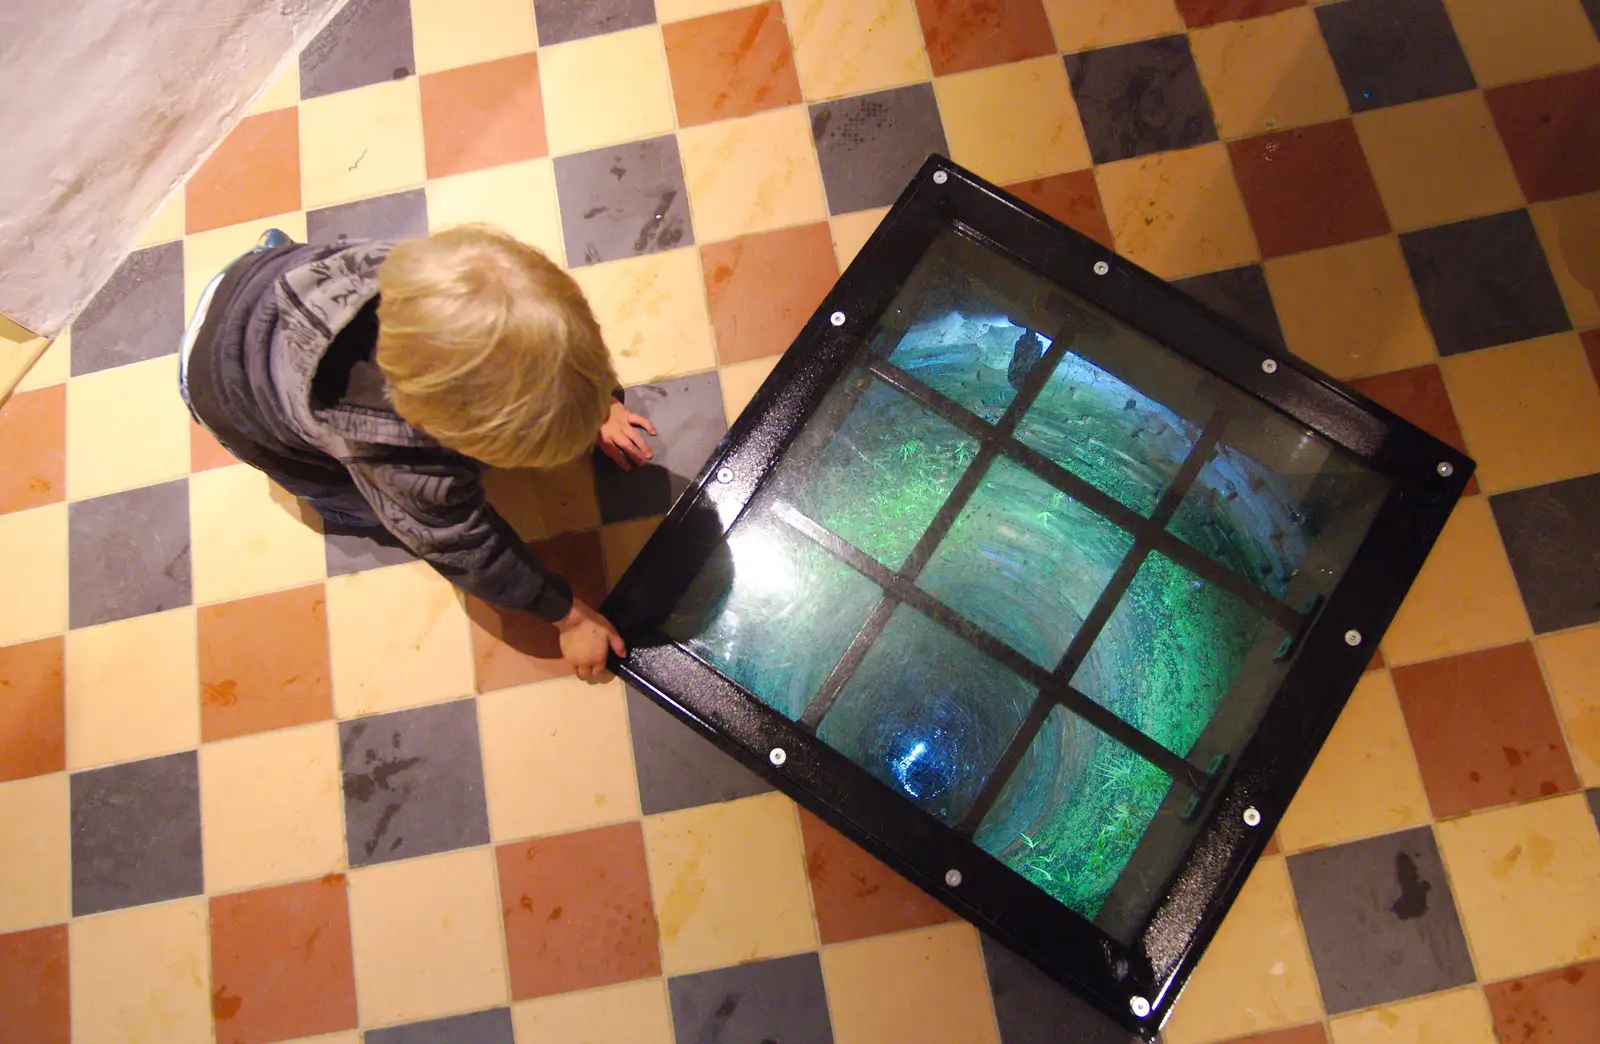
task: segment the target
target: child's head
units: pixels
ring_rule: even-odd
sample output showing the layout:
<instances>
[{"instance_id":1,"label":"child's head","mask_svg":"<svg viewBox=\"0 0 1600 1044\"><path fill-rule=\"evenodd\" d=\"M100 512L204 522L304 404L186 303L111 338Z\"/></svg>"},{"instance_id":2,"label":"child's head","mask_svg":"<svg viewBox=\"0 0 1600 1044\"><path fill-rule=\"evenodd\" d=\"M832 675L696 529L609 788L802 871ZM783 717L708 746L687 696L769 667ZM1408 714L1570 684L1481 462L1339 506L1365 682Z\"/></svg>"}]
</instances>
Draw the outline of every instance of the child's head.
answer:
<instances>
[{"instance_id":1,"label":"child's head","mask_svg":"<svg viewBox=\"0 0 1600 1044\"><path fill-rule=\"evenodd\" d=\"M576 282L539 251L492 227L472 224L397 244L379 269L379 333L376 361L389 383L395 411L443 445L489 464L505 467L551 467L586 453L607 413L617 380L597 323Z\"/></svg>"}]
</instances>

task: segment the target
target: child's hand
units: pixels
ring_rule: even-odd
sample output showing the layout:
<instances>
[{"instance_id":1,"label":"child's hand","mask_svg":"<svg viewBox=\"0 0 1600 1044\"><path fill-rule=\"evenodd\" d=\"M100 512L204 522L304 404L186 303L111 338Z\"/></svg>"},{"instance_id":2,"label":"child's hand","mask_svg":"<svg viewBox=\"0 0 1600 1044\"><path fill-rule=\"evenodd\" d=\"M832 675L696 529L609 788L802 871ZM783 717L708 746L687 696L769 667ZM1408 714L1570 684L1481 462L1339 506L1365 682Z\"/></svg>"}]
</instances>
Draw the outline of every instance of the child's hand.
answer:
<instances>
[{"instance_id":1,"label":"child's hand","mask_svg":"<svg viewBox=\"0 0 1600 1044\"><path fill-rule=\"evenodd\" d=\"M604 616L580 600L574 599L571 610L562 620L556 623L562 655L575 669L578 677L587 680L595 677L605 670L608 650L622 658L627 651L620 634Z\"/></svg>"},{"instance_id":2,"label":"child's hand","mask_svg":"<svg viewBox=\"0 0 1600 1044\"><path fill-rule=\"evenodd\" d=\"M613 402L608 416L600 428L597 441L602 451L624 471L630 470L633 464L644 464L653 458L653 452L636 429L640 429L652 436L657 434L655 427L648 419L627 410L621 403Z\"/></svg>"}]
</instances>

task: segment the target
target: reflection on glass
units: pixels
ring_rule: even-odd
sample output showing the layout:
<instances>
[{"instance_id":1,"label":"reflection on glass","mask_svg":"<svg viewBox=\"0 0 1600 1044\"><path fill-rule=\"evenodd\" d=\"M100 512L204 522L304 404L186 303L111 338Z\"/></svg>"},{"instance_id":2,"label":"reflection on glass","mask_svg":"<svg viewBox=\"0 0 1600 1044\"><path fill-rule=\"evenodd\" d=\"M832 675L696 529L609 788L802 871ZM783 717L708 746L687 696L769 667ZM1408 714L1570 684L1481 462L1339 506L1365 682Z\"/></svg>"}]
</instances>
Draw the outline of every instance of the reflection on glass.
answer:
<instances>
[{"instance_id":1,"label":"reflection on glass","mask_svg":"<svg viewBox=\"0 0 1600 1044\"><path fill-rule=\"evenodd\" d=\"M817 729L819 737L917 806L941 819L957 821L968 809L1034 700L1036 691L1023 680L963 640L906 606L899 606Z\"/></svg>"},{"instance_id":2,"label":"reflection on glass","mask_svg":"<svg viewBox=\"0 0 1600 1044\"><path fill-rule=\"evenodd\" d=\"M739 523L698 574L665 625L666 632L788 718L798 719L881 595L876 586L786 526L756 512Z\"/></svg>"},{"instance_id":3,"label":"reflection on glass","mask_svg":"<svg viewBox=\"0 0 1600 1044\"><path fill-rule=\"evenodd\" d=\"M791 462L790 471L796 473L794 503L808 516L892 568L900 565L921 537L960 476L976 455L977 444L950 424L887 385L862 376L854 379L865 383L858 401L814 460Z\"/></svg>"},{"instance_id":4,"label":"reflection on glass","mask_svg":"<svg viewBox=\"0 0 1600 1044\"><path fill-rule=\"evenodd\" d=\"M1132 536L1013 462L1000 459L991 468L921 574L919 584L950 607L1046 668L1053 669L1132 543Z\"/></svg>"},{"instance_id":5,"label":"reflection on glass","mask_svg":"<svg viewBox=\"0 0 1600 1044\"><path fill-rule=\"evenodd\" d=\"M1150 553L1072 679L1072 685L1181 757L1188 755L1242 672L1252 650L1264 645L1275 648L1286 635L1244 603L1158 553ZM1276 673L1279 668L1267 657L1266 668Z\"/></svg>"},{"instance_id":6,"label":"reflection on glass","mask_svg":"<svg viewBox=\"0 0 1600 1044\"><path fill-rule=\"evenodd\" d=\"M975 842L1064 905L1087 918L1095 918L1173 785L1169 777L1125 746L1091 728L1069 712L1055 708L976 833Z\"/></svg>"}]
</instances>

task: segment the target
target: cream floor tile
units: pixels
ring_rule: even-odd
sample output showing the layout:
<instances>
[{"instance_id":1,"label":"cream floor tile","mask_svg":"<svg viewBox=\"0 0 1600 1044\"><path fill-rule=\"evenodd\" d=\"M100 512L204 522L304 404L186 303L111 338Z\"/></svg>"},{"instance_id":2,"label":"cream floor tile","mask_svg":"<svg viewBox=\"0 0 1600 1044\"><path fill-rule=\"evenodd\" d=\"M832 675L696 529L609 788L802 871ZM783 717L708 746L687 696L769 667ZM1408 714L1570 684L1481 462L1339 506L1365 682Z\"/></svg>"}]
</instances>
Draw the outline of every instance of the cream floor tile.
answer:
<instances>
[{"instance_id":1,"label":"cream floor tile","mask_svg":"<svg viewBox=\"0 0 1600 1044\"><path fill-rule=\"evenodd\" d=\"M70 328L61 332L44 353L18 383L16 391L29 391L66 381L70 375Z\"/></svg>"},{"instance_id":2,"label":"cream floor tile","mask_svg":"<svg viewBox=\"0 0 1600 1044\"><path fill-rule=\"evenodd\" d=\"M1392 664L1407 664L1512 642L1530 635L1530 625L1486 497L1470 497L1459 502L1383 640L1384 657Z\"/></svg>"},{"instance_id":3,"label":"cream floor tile","mask_svg":"<svg viewBox=\"0 0 1600 1044\"><path fill-rule=\"evenodd\" d=\"M1173 0L1116 0L1108 3L1086 4L1078 0L1043 0L1058 50L1072 52L1182 32L1186 27Z\"/></svg>"},{"instance_id":4,"label":"cream floor tile","mask_svg":"<svg viewBox=\"0 0 1600 1044\"><path fill-rule=\"evenodd\" d=\"M0 784L0 879L0 933L64 921L71 917L71 895L69 781L65 774L54 774Z\"/></svg>"},{"instance_id":5,"label":"cream floor tile","mask_svg":"<svg viewBox=\"0 0 1600 1044\"><path fill-rule=\"evenodd\" d=\"M1431 818L1429 804L1392 681L1386 669L1364 674L1279 826L1278 835L1284 849L1291 852L1391 832L1427 823Z\"/></svg>"},{"instance_id":6,"label":"cream floor tile","mask_svg":"<svg viewBox=\"0 0 1600 1044\"><path fill-rule=\"evenodd\" d=\"M1600 41L1579 0L1522 0L1509 6L1499 0L1443 0L1479 86L1489 86L1587 68L1600 62Z\"/></svg>"},{"instance_id":7,"label":"cream floor tile","mask_svg":"<svg viewBox=\"0 0 1600 1044\"><path fill-rule=\"evenodd\" d=\"M64 631L67 626L68 576L68 548L67 505L62 503L0 516L0 576L6 577L6 597L0 600L0 645L9 645Z\"/></svg>"},{"instance_id":8,"label":"cream floor tile","mask_svg":"<svg viewBox=\"0 0 1600 1044\"><path fill-rule=\"evenodd\" d=\"M578 268L572 273L588 299L601 327L622 384L628 386L711 369L715 360L714 338L708 311L698 250L688 248Z\"/></svg>"},{"instance_id":9,"label":"cream floor tile","mask_svg":"<svg viewBox=\"0 0 1600 1044\"><path fill-rule=\"evenodd\" d=\"M326 559L321 523L315 512L271 482L263 473L247 465L233 465L194 474L189 480L194 598L199 605L315 583L326 575Z\"/></svg>"},{"instance_id":10,"label":"cream floor tile","mask_svg":"<svg viewBox=\"0 0 1600 1044\"><path fill-rule=\"evenodd\" d=\"M1088 146L1062 61L1055 55L943 77L933 83L953 160L983 177L1002 184L1085 168L1092 164Z\"/></svg>"},{"instance_id":11,"label":"cream floor tile","mask_svg":"<svg viewBox=\"0 0 1600 1044\"><path fill-rule=\"evenodd\" d=\"M415 1020L503 1004L508 1000L500 908L492 850L481 848L354 870L349 875L349 897L359 1009L363 1025Z\"/></svg>"},{"instance_id":12,"label":"cream floor tile","mask_svg":"<svg viewBox=\"0 0 1600 1044\"><path fill-rule=\"evenodd\" d=\"M262 93L251 106L246 115L253 115L297 105L300 99L299 64L297 58L286 61Z\"/></svg>"},{"instance_id":13,"label":"cream floor tile","mask_svg":"<svg viewBox=\"0 0 1600 1044\"><path fill-rule=\"evenodd\" d=\"M772 355L722 367L719 371L719 375L727 422L731 425L754 396L761 385L780 361L782 356Z\"/></svg>"},{"instance_id":14,"label":"cream floor tile","mask_svg":"<svg viewBox=\"0 0 1600 1044\"><path fill-rule=\"evenodd\" d=\"M806 109L798 105L735 120L726 120L687 129L678 133L697 240L707 243L827 218L827 206Z\"/></svg>"},{"instance_id":15,"label":"cream floor tile","mask_svg":"<svg viewBox=\"0 0 1600 1044\"><path fill-rule=\"evenodd\" d=\"M72 1038L75 1044L129 1044L134 1041L167 1044L209 1044L213 1040L206 900L195 898L128 909L71 922L69 933Z\"/></svg>"},{"instance_id":16,"label":"cream floor tile","mask_svg":"<svg viewBox=\"0 0 1600 1044\"><path fill-rule=\"evenodd\" d=\"M607 525L601 529L602 554L605 561L607 580L613 587L617 584L658 527L661 518L653 516Z\"/></svg>"},{"instance_id":17,"label":"cream floor tile","mask_svg":"<svg viewBox=\"0 0 1600 1044\"><path fill-rule=\"evenodd\" d=\"M814 948L817 944L798 824L792 803L781 795L770 794L646 818L644 828L653 899L659 922L664 972L676 975Z\"/></svg>"},{"instance_id":18,"label":"cream floor tile","mask_svg":"<svg viewBox=\"0 0 1600 1044\"><path fill-rule=\"evenodd\" d=\"M1331 1023L1332 1044L1497 1044L1497 1038L1487 1002L1480 988L1472 987L1426 996L1333 1019Z\"/></svg>"},{"instance_id":19,"label":"cream floor tile","mask_svg":"<svg viewBox=\"0 0 1600 1044\"><path fill-rule=\"evenodd\" d=\"M1600 787L1600 625L1541 637L1536 641L1551 692L1564 724L1569 750L1583 783L1588 787Z\"/></svg>"},{"instance_id":20,"label":"cream floor tile","mask_svg":"<svg viewBox=\"0 0 1600 1044\"><path fill-rule=\"evenodd\" d=\"M592 464L587 456L568 465L548 470L516 469L491 469L484 475L484 487L491 504L517 531L524 541L535 542L563 533L589 529L599 525L600 519L594 488Z\"/></svg>"},{"instance_id":21,"label":"cream floor tile","mask_svg":"<svg viewBox=\"0 0 1600 1044\"><path fill-rule=\"evenodd\" d=\"M1600 326L1600 252L1593 248L1600 240L1600 192L1533 205L1530 211L1572 321L1579 329Z\"/></svg>"},{"instance_id":22,"label":"cream floor tile","mask_svg":"<svg viewBox=\"0 0 1600 1044\"><path fill-rule=\"evenodd\" d=\"M1600 394L1578 335L1567 333L1454 356L1441 360L1441 370L1470 453L1478 462L1477 478L1488 493L1600 472Z\"/></svg>"},{"instance_id":23,"label":"cream floor tile","mask_svg":"<svg viewBox=\"0 0 1600 1044\"><path fill-rule=\"evenodd\" d=\"M930 72L922 34L913 0L783 0L799 78L806 98L813 101L881 90L929 79Z\"/></svg>"},{"instance_id":24,"label":"cream floor tile","mask_svg":"<svg viewBox=\"0 0 1600 1044\"><path fill-rule=\"evenodd\" d=\"M314 98L300 103L299 119L303 207L310 209L420 186L426 181L421 106L417 77L408 77Z\"/></svg>"},{"instance_id":25,"label":"cream floor tile","mask_svg":"<svg viewBox=\"0 0 1600 1044\"><path fill-rule=\"evenodd\" d=\"M178 391L178 358L176 354L76 377L67 383L67 492L70 500L83 500L178 478L188 474L190 465L189 416Z\"/></svg>"},{"instance_id":26,"label":"cream floor tile","mask_svg":"<svg viewBox=\"0 0 1600 1044\"><path fill-rule=\"evenodd\" d=\"M175 241L182 238L185 232L185 194L180 188L170 195L145 229L135 247L140 248Z\"/></svg>"},{"instance_id":27,"label":"cream floor tile","mask_svg":"<svg viewBox=\"0 0 1600 1044\"><path fill-rule=\"evenodd\" d=\"M337 725L330 722L207 744L200 749L199 762L205 880L209 891L221 892L322 875L344 869L346 861Z\"/></svg>"},{"instance_id":28,"label":"cream floor tile","mask_svg":"<svg viewBox=\"0 0 1600 1044\"><path fill-rule=\"evenodd\" d=\"M205 287L212 278L255 245L262 233L273 228L280 229L297 242L305 242L308 237L304 212L297 211L185 236L183 241L186 320L192 317Z\"/></svg>"},{"instance_id":29,"label":"cream floor tile","mask_svg":"<svg viewBox=\"0 0 1600 1044\"><path fill-rule=\"evenodd\" d=\"M1214 143L1192 149L1162 153L1099 166L1094 172L1117 250L1164 279L1234 267L1258 260L1258 249L1225 146Z\"/></svg>"},{"instance_id":30,"label":"cream floor tile","mask_svg":"<svg viewBox=\"0 0 1600 1044\"><path fill-rule=\"evenodd\" d=\"M546 128L551 155L576 153L610 144L641 139L672 131L675 121L669 75L659 26L652 25L547 47L538 54L545 107Z\"/></svg>"},{"instance_id":31,"label":"cream floor tile","mask_svg":"<svg viewBox=\"0 0 1600 1044\"><path fill-rule=\"evenodd\" d=\"M1165 1030L1167 1044L1202 1044L1319 1020L1323 1015L1315 974L1299 920L1285 860L1277 855L1260 860L1185 989Z\"/></svg>"},{"instance_id":32,"label":"cream floor tile","mask_svg":"<svg viewBox=\"0 0 1600 1044\"><path fill-rule=\"evenodd\" d=\"M474 689L473 657L468 619L454 588L424 563L418 562L329 579L327 584L329 629L335 713L341 718L376 713L461 697Z\"/></svg>"},{"instance_id":33,"label":"cream floor tile","mask_svg":"<svg viewBox=\"0 0 1600 1044\"><path fill-rule=\"evenodd\" d=\"M1219 135L1230 138L1329 121L1348 115L1348 102L1312 11L1304 6L1261 18L1225 22L1193 32L1190 39L1195 62L1209 95Z\"/></svg>"},{"instance_id":34,"label":"cream floor tile","mask_svg":"<svg viewBox=\"0 0 1600 1044\"><path fill-rule=\"evenodd\" d=\"M417 73L424 74L521 54L538 49L533 4L524 0L474 0L465 11L459 0L410 0L414 55Z\"/></svg>"},{"instance_id":35,"label":"cream floor tile","mask_svg":"<svg viewBox=\"0 0 1600 1044\"><path fill-rule=\"evenodd\" d=\"M1456 902L1480 979L1486 981L1503 979L1600 957L1600 836L1584 795L1574 794L1443 822L1435 828Z\"/></svg>"},{"instance_id":36,"label":"cream floor tile","mask_svg":"<svg viewBox=\"0 0 1600 1044\"><path fill-rule=\"evenodd\" d=\"M437 230L459 224L485 222L496 225L517 238L537 248L559 264L564 264L564 253L552 161L547 158L505 165L431 181L427 185L426 192L430 229Z\"/></svg>"},{"instance_id":37,"label":"cream floor tile","mask_svg":"<svg viewBox=\"0 0 1600 1044\"><path fill-rule=\"evenodd\" d=\"M978 936L972 927L964 923L944 925L921 931L884 936L824 948L821 959L836 1041L841 1044L998 1044L999 1039Z\"/></svg>"},{"instance_id":38,"label":"cream floor tile","mask_svg":"<svg viewBox=\"0 0 1600 1044\"><path fill-rule=\"evenodd\" d=\"M667 990L663 980L651 979L615 987L554 996L514 1005L512 1009L513 1028L519 1041L535 1041L539 1044L674 1044Z\"/></svg>"},{"instance_id":39,"label":"cream floor tile","mask_svg":"<svg viewBox=\"0 0 1600 1044\"><path fill-rule=\"evenodd\" d=\"M196 747L201 740L195 611L188 607L67 632L65 655L67 743L67 767L77 769L145 758Z\"/></svg>"},{"instance_id":40,"label":"cream floor tile","mask_svg":"<svg viewBox=\"0 0 1600 1044\"><path fill-rule=\"evenodd\" d=\"M884 207L829 218L836 257L840 272L844 271L854 259L887 215L890 208Z\"/></svg>"},{"instance_id":41,"label":"cream floor tile","mask_svg":"<svg viewBox=\"0 0 1600 1044\"><path fill-rule=\"evenodd\" d=\"M498 841L576 830L639 817L639 805L622 684L618 679L592 684L573 677L487 693L478 698L485 783L492 836Z\"/></svg>"}]
</instances>

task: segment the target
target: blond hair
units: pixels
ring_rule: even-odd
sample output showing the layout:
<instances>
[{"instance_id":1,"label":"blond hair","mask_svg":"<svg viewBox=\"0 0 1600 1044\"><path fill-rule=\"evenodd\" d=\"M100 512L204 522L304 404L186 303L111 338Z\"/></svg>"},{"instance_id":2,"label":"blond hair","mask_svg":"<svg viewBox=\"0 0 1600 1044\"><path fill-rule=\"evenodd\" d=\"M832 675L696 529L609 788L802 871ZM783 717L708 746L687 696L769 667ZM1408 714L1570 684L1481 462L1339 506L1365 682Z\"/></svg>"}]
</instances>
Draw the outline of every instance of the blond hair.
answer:
<instances>
[{"instance_id":1,"label":"blond hair","mask_svg":"<svg viewBox=\"0 0 1600 1044\"><path fill-rule=\"evenodd\" d=\"M375 359L388 382L393 404L400 416L445 446L488 464L505 467L553 467L587 452L609 409L617 379L596 321L576 281L539 251L488 225L467 225L397 244L379 269L379 334Z\"/></svg>"}]
</instances>

